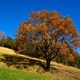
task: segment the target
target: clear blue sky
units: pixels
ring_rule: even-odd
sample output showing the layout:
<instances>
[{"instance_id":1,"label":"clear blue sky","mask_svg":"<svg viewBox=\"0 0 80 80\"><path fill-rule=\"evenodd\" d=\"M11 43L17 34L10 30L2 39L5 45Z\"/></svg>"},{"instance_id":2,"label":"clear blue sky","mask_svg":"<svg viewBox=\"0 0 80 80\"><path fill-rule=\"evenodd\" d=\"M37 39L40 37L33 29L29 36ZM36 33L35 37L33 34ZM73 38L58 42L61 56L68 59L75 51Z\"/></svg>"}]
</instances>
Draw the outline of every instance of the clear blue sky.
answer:
<instances>
[{"instance_id":1,"label":"clear blue sky","mask_svg":"<svg viewBox=\"0 0 80 80\"><path fill-rule=\"evenodd\" d=\"M64 16L70 16L73 20L76 27L79 33L80 33L80 0L0 0L0 31L4 31L6 33L6 37L7 36L13 37L15 33L17 28L20 24L21 22L27 20L29 17L29 13L33 11L46 10L55 11L53 10L57 11ZM78 51L80 52L80 48Z\"/></svg>"}]
</instances>

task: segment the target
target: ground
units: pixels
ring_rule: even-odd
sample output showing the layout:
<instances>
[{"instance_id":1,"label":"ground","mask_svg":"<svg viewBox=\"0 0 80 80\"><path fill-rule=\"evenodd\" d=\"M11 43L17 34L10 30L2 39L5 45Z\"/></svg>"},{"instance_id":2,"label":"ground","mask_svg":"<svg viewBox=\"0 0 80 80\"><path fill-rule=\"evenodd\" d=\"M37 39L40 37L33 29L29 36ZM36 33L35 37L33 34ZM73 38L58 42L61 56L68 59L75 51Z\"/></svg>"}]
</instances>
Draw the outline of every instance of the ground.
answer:
<instances>
[{"instance_id":1,"label":"ground","mask_svg":"<svg viewBox=\"0 0 80 80\"><path fill-rule=\"evenodd\" d=\"M47 71L43 70L43 68L38 65L32 65L34 66L28 65L28 67L26 69L18 70L13 67L14 66L8 67L7 67L5 63L1 62L0 63L0 80L80 80L80 69L68 66L65 66L65 65L54 62L51 62L51 67L50 71ZM33 58L23 55L16 53L14 53L16 52L12 50L7 48L1 47L0 48L0 53L1 55L4 54L12 55L17 56L23 57L29 59L35 60L43 62L46 62L44 60L40 60L40 59ZM6 79L3 78L7 77L6 78ZM6 76L9 75L11 76ZM22 76L24 77L21 77Z\"/></svg>"}]
</instances>

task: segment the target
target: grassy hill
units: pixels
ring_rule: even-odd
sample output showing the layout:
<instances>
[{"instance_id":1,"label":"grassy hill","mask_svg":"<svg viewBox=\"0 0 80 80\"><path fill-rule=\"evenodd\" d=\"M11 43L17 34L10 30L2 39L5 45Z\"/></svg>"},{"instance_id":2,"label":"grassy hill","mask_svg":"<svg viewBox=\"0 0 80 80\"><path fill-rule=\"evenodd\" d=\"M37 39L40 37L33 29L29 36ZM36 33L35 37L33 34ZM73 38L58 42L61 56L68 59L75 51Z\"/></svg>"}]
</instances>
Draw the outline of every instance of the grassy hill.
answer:
<instances>
[{"instance_id":1,"label":"grassy hill","mask_svg":"<svg viewBox=\"0 0 80 80\"><path fill-rule=\"evenodd\" d=\"M16 69L4 68L5 69L0 69L0 80L68 80L62 77L58 77L53 75L54 76L48 76L47 74L45 75L34 72L30 72L26 71L27 72L23 71L17 70Z\"/></svg>"},{"instance_id":2,"label":"grassy hill","mask_svg":"<svg viewBox=\"0 0 80 80\"><path fill-rule=\"evenodd\" d=\"M28 64L28 68L22 70L18 70L13 68L3 67L5 64L3 63L4 64L0 64L0 80L80 80L80 69L75 68L68 66L64 66L66 65L59 64L55 62L51 62L51 67L50 71L47 72L43 70L40 66L36 65L31 66L29 65ZM28 59L34 60L42 62L46 62L43 60L42 60L34 58L29 57L24 55L18 54L16 54L13 50L2 47L0 47L0 55L6 54L7 55L17 56L18 58L18 56L21 57Z\"/></svg>"}]
</instances>

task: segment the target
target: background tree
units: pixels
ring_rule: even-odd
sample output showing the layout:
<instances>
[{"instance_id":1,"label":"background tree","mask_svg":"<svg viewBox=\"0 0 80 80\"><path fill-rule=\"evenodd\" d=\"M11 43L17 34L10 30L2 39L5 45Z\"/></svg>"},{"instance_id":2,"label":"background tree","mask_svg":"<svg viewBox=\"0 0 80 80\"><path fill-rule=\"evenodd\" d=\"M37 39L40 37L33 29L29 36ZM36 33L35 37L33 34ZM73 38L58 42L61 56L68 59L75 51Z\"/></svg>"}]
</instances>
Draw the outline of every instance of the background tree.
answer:
<instances>
[{"instance_id":1,"label":"background tree","mask_svg":"<svg viewBox=\"0 0 80 80\"><path fill-rule=\"evenodd\" d=\"M15 49L14 44L14 39L13 39L10 37L6 37L4 32L0 32L0 46L7 47L8 48Z\"/></svg>"},{"instance_id":2,"label":"background tree","mask_svg":"<svg viewBox=\"0 0 80 80\"><path fill-rule=\"evenodd\" d=\"M0 32L0 46L3 46L5 38L5 33L4 32Z\"/></svg>"}]
</instances>

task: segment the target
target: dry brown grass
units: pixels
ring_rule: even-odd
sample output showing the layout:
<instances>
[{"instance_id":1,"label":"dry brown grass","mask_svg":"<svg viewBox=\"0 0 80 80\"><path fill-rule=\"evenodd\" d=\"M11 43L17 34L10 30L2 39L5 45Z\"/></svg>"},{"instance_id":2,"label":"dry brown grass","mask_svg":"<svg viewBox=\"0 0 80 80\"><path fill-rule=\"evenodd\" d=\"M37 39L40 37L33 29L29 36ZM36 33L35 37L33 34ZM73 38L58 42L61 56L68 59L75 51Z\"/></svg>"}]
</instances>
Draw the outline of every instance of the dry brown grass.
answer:
<instances>
[{"instance_id":1,"label":"dry brown grass","mask_svg":"<svg viewBox=\"0 0 80 80\"><path fill-rule=\"evenodd\" d=\"M6 68L7 67L6 63L0 62L0 68Z\"/></svg>"},{"instance_id":2,"label":"dry brown grass","mask_svg":"<svg viewBox=\"0 0 80 80\"><path fill-rule=\"evenodd\" d=\"M61 64L54 62L51 63L52 67L56 68L55 69L55 72L54 70L53 74L58 76L62 76L66 78L69 78L71 80L80 80L80 69L69 66L65 66Z\"/></svg>"},{"instance_id":3,"label":"dry brown grass","mask_svg":"<svg viewBox=\"0 0 80 80\"><path fill-rule=\"evenodd\" d=\"M0 47L0 55L6 54L11 55L16 55L16 53L12 50L4 47Z\"/></svg>"}]
</instances>

